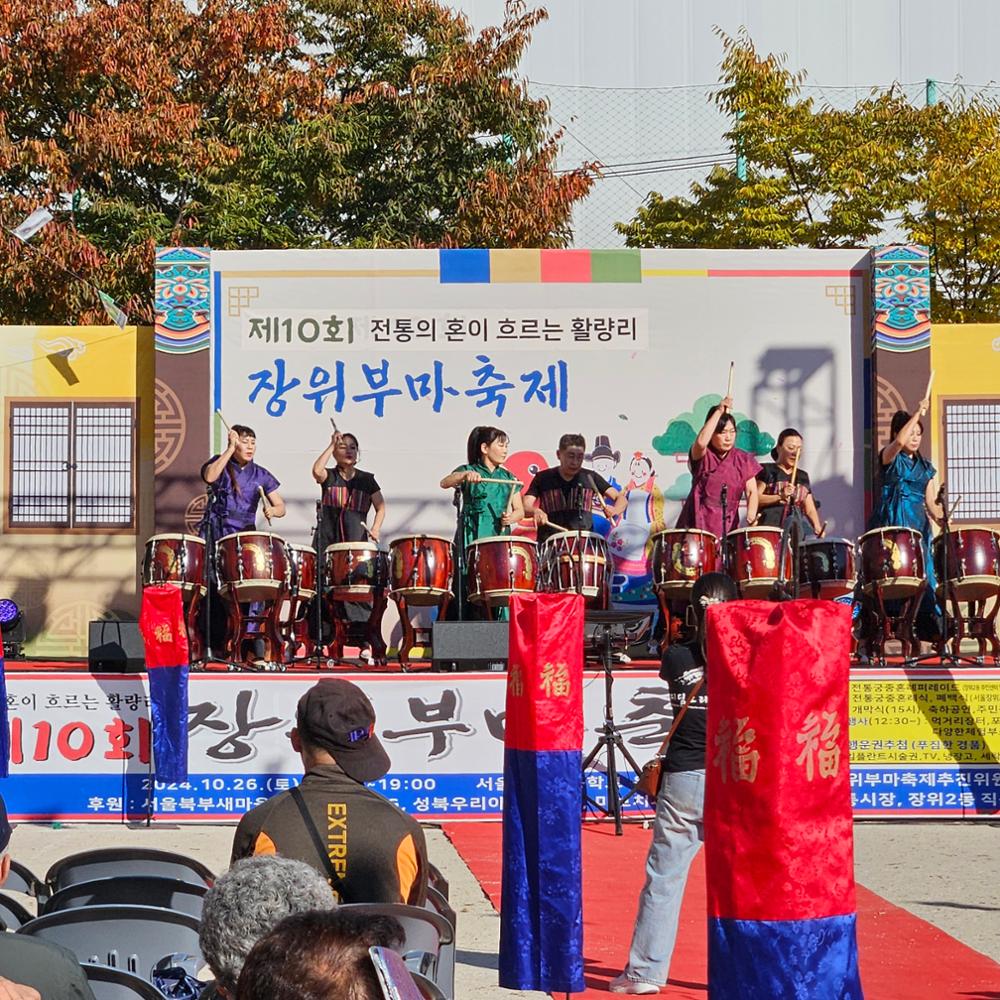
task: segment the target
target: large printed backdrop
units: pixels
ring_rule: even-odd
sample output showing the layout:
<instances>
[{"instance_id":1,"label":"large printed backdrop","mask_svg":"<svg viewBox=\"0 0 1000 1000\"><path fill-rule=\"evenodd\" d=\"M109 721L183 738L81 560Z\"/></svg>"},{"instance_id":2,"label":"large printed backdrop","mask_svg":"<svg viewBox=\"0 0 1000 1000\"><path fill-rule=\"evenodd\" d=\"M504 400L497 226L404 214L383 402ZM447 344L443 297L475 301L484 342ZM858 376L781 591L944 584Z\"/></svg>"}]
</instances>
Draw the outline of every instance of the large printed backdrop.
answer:
<instances>
[{"instance_id":1,"label":"large printed backdrop","mask_svg":"<svg viewBox=\"0 0 1000 1000\"><path fill-rule=\"evenodd\" d=\"M454 511L438 480L463 461L467 433L474 424L498 424L510 434L509 468L526 481L537 467L554 464L557 439L565 432L583 433L590 452L600 435L609 445L588 464L630 493L626 518L610 534L616 602L651 600L645 561L651 526L673 523L690 485L685 455L709 405L725 393L730 360L735 362L734 392L741 446L765 456L782 427L796 425L805 435L804 467L811 475L831 535L855 536L863 524L863 350L870 261L867 251L340 251L212 252L212 408L257 430L259 461L278 476L290 513L279 529L292 541L308 541L317 493L309 469L331 434L330 417L361 440L361 466L375 473L388 502L385 539L416 532L451 533Z\"/></svg>"}]
</instances>

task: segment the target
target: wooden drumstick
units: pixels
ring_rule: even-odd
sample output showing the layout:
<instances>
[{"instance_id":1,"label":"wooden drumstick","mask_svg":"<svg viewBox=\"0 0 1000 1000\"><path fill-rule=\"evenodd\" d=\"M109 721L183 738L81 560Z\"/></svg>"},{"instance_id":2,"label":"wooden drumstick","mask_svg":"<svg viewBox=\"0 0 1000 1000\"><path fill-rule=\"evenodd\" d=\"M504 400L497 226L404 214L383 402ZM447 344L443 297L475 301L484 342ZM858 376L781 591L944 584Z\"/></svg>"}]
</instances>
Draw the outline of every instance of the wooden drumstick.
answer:
<instances>
[{"instance_id":1,"label":"wooden drumstick","mask_svg":"<svg viewBox=\"0 0 1000 1000\"><path fill-rule=\"evenodd\" d=\"M264 506L263 511L269 526L272 524L272 520L268 510L269 505L263 486L259 484L258 490Z\"/></svg>"},{"instance_id":2,"label":"wooden drumstick","mask_svg":"<svg viewBox=\"0 0 1000 1000\"><path fill-rule=\"evenodd\" d=\"M734 380L734 374L735 362L731 360L729 371L726 397L731 397L733 392Z\"/></svg>"},{"instance_id":3,"label":"wooden drumstick","mask_svg":"<svg viewBox=\"0 0 1000 1000\"><path fill-rule=\"evenodd\" d=\"M950 509L948 513L948 517L949 523L955 511L961 502L964 496L959 495L955 500Z\"/></svg>"},{"instance_id":4,"label":"wooden drumstick","mask_svg":"<svg viewBox=\"0 0 1000 1000\"><path fill-rule=\"evenodd\" d=\"M935 370L931 369L926 387L925 392L921 398L929 401L931 389L933 384L935 374Z\"/></svg>"},{"instance_id":5,"label":"wooden drumstick","mask_svg":"<svg viewBox=\"0 0 1000 1000\"><path fill-rule=\"evenodd\" d=\"M795 458L793 463L793 467L790 478L790 484L793 488L796 483L797 474L799 457L799 452L796 452Z\"/></svg>"},{"instance_id":6,"label":"wooden drumstick","mask_svg":"<svg viewBox=\"0 0 1000 1000\"><path fill-rule=\"evenodd\" d=\"M230 426L227 422L222 414L220 409L216 408L215 413L219 418L228 434L231 430Z\"/></svg>"},{"instance_id":7,"label":"wooden drumstick","mask_svg":"<svg viewBox=\"0 0 1000 1000\"><path fill-rule=\"evenodd\" d=\"M825 532L829 521L823 521L819 532L817 535L818 538L821 538L825 536Z\"/></svg>"}]
</instances>

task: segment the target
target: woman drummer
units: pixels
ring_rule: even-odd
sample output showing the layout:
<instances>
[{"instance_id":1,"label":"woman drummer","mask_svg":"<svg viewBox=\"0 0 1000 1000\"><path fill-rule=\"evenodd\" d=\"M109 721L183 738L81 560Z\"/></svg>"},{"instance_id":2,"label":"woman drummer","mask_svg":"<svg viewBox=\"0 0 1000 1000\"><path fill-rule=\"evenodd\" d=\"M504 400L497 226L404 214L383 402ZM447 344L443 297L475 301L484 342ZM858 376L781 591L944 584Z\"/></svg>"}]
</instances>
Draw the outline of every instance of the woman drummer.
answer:
<instances>
[{"instance_id":1,"label":"woman drummer","mask_svg":"<svg viewBox=\"0 0 1000 1000\"><path fill-rule=\"evenodd\" d=\"M880 452L881 483L878 500L869 522L869 529L881 527L905 527L921 532L927 584L918 617L918 631L923 636L931 638L936 628L930 619L936 614L935 600L936 582L931 547L931 521L939 524L944 516L934 488L935 468L920 452L923 430L921 419L929 409L929 399L922 399L913 415L902 410L896 411L890 423L890 441Z\"/></svg>"},{"instance_id":2,"label":"woman drummer","mask_svg":"<svg viewBox=\"0 0 1000 1000\"><path fill-rule=\"evenodd\" d=\"M823 531L811 490L809 476L798 464L802 450L802 435L795 428L785 428L778 436L776 447L771 451L772 462L764 464L756 477L759 495L759 512L757 523L765 526L782 527L792 510L798 510L806 519L817 537L822 537ZM792 484L793 473L796 480Z\"/></svg>"},{"instance_id":3,"label":"woman drummer","mask_svg":"<svg viewBox=\"0 0 1000 1000\"><path fill-rule=\"evenodd\" d=\"M524 517L523 501L520 494L521 484L517 477L501 466L508 453L508 437L501 429L490 426L479 426L472 429L467 442L467 463L458 467L440 481L441 489L462 488L461 532L455 543L462 545L462 554L467 553L470 544L481 538L511 534L511 527ZM457 585L462 588L463 602L466 589L466 573L457 574Z\"/></svg>"},{"instance_id":4,"label":"woman drummer","mask_svg":"<svg viewBox=\"0 0 1000 1000\"><path fill-rule=\"evenodd\" d=\"M322 488L321 513L316 540L317 558L323 559L327 546L336 543L378 541L386 511L386 505L380 488L373 474L357 468L360 451L358 440L352 433L342 433L335 430L328 445L312 465L312 477ZM343 610L348 621L367 622L371 609L363 602L349 601L344 604ZM359 654L362 659L370 659L370 648L365 644L360 647ZM367 517L373 507L376 512L371 526L367 526ZM335 464L332 468L326 467L332 456Z\"/></svg>"},{"instance_id":5,"label":"woman drummer","mask_svg":"<svg viewBox=\"0 0 1000 1000\"><path fill-rule=\"evenodd\" d=\"M732 412L733 400L727 395L719 405L711 409L689 453L689 465L692 475L692 487L676 524L677 528L695 528L710 532L721 538L739 524L739 504L745 494L747 501L747 524L753 524L757 517L758 505L757 475L762 469L755 456L735 447L736 425Z\"/></svg>"},{"instance_id":6,"label":"woman drummer","mask_svg":"<svg viewBox=\"0 0 1000 1000\"><path fill-rule=\"evenodd\" d=\"M480 538L510 534L511 527L524 517L520 480L502 466L508 451L508 437L501 429L487 425L473 428L467 443L467 462L443 478L440 483L442 489L461 487L463 496L461 541L464 548Z\"/></svg>"}]
</instances>

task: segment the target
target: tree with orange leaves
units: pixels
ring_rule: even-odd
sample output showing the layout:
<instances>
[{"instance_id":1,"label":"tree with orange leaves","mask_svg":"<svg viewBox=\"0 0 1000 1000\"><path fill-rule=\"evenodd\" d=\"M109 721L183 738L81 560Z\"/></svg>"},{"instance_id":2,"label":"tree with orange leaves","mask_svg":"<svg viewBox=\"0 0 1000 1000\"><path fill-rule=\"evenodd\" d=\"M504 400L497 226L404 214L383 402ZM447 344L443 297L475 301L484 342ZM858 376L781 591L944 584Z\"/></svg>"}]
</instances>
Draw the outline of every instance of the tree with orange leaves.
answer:
<instances>
[{"instance_id":1,"label":"tree with orange leaves","mask_svg":"<svg viewBox=\"0 0 1000 1000\"><path fill-rule=\"evenodd\" d=\"M558 134L552 131L545 103L530 98L516 68L544 11L528 11L521 0L508 0L502 24L475 35L464 17L434 0L204 0L194 9L181 0L0 0L0 225L10 230L37 207L48 206L56 218L26 245L0 234L0 322L60 323L105 321L94 289L66 273L76 274L113 296L134 322L151 321L152 258L155 245L206 245L216 249L354 246L562 246L569 240L571 208L590 189L590 170L555 173Z\"/></svg>"}]
</instances>

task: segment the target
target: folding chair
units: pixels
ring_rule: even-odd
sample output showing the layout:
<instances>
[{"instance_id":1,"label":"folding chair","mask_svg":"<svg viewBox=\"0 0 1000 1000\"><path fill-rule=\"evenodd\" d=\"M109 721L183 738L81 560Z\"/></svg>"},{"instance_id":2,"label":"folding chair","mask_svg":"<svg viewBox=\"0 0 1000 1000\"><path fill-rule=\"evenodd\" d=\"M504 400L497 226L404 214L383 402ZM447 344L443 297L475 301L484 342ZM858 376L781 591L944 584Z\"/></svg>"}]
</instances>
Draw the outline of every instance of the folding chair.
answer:
<instances>
[{"instance_id":1,"label":"folding chair","mask_svg":"<svg viewBox=\"0 0 1000 1000\"><path fill-rule=\"evenodd\" d=\"M3 926L0 930L16 930L35 918L21 903L5 894L0 893L0 922Z\"/></svg>"},{"instance_id":2,"label":"folding chair","mask_svg":"<svg viewBox=\"0 0 1000 1000\"><path fill-rule=\"evenodd\" d=\"M164 1000L162 993L148 981L124 970L99 964L83 963L82 968L96 1000Z\"/></svg>"},{"instance_id":3,"label":"folding chair","mask_svg":"<svg viewBox=\"0 0 1000 1000\"><path fill-rule=\"evenodd\" d=\"M210 887L215 882L215 875L199 861L178 853L148 848L114 847L90 850L70 856L54 863L47 872L45 880L50 895L70 885L92 880L123 875L138 875L167 877Z\"/></svg>"},{"instance_id":4,"label":"folding chair","mask_svg":"<svg viewBox=\"0 0 1000 1000\"><path fill-rule=\"evenodd\" d=\"M199 885L173 878L142 875L122 875L72 884L60 890L43 903L40 913L47 914L80 907L100 905L143 905L178 911L200 919L204 897L208 890L205 885Z\"/></svg>"},{"instance_id":5,"label":"folding chair","mask_svg":"<svg viewBox=\"0 0 1000 1000\"><path fill-rule=\"evenodd\" d=\"M443 982L440 977L439 958L443 946L454 944L454 932L450 923L439 914L429 909L402 904L357 903L340 905L338 911L347 910L352 912L391 916L398 920L403 927L405 939L400 952L411 972L417 972L433 980L449 999L454 997L454 984Z\"/></svg>"},{"instance_id":6,"label":"folding chair","mask_svg":"<svg viewBox=\"0 0 1000 1000\"><path fill-rule=\"evenodd\" d=\"M10 892L19 892L34 896L38 895L39 889L43 888L43 882L24 865L17 861L12 859L8 876L4 884L4 889Z\"/></svg>"},{"instance_id":7,"label":"folding chair","mask_svg":"<svg viewBox=\"0 0 1000 1000\"><path fill-rule=\"evenodd\" d=\"M437 980L453 991L455 975L456 955L456 914L445 897L433 887L429 885L427 889L427 896L425 907L440 915L450 923L452 930L452 940L448 943L442 943L438 955Z\"/></svg>"},{"instance_id":8,"label":"folding chair","mask_svg":"<svg viewBox=\"0 0 1000 1000\"><path fill-rule=\"evenodd\" d=\"M76 955L80 963L93 962L127 970L148 979L152 969L161 958L174 953L187 954L201 962L198 934L199 921L188 914L149 906L101 905L80 907L43 915L22 926L17 932L59 944Z\"/></svg>"}]
</instances>

